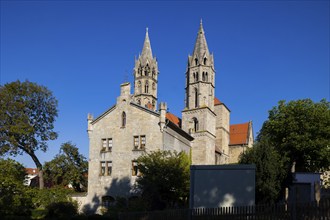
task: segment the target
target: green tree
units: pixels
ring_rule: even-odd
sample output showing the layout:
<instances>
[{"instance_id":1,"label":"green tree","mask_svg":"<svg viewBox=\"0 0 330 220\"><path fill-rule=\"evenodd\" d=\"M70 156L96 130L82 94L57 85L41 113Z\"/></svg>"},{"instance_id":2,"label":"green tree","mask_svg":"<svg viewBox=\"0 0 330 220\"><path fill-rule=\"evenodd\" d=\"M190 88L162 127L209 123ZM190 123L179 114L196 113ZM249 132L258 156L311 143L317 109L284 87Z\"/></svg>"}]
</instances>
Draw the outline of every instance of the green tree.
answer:
<instances>
[{"instance_id":1,"label":"green tree","mask_svg":"<svg viewBox=\"0 0 330 220\"><path fill-rule=\"evenodd\" d=\"M276 202L279 198L281 190L282 184L286 176L285 158L282 158L280 154L277 152L273 146L271 146L268 140L262 140L255 143L253 147L249 149L241 155L239 163L244 164L256 164L256 202L260 204L267 203L271 204Z\"/></svg>"},{"instance_id":2,"label":"green tree","mask_svg":"<svg viewBox=\"0 0 330 220\"><path fill-rule=\"evenodd\" d=\"M30 210L33 206L31 197L28 192L28 187L24 186L23 183L26 175L24 167L19 163L15 161L10 159L5 160L0 158L0 216L20 215L29 216L30 214Z\"/></svg>"},{"instance_id":3,"label":"green tree","mask_svg":"<svg viewBox=\"0 0 330 220\"><path fill-rule=\"evenodd\" d=\"M45 176L45 181L50 183L53 185L57 185L66 186L70 184L72 185L75 191L79 192L83 191L81 185L87 187L87 181L88 163L87 159L81 154L80 154L78 149L75 145L70 142L67 142L62 144L60 149L60 153L56 155L54 159L50 162L46 162L44 166Z\"/></svg>"},{"instance_id":4,"label":"green tree","mask_svg":"<svg viewBox=\"0 0 330 220\"><path fill-rule=\"evenodd\" d=\"M141 175L137 180L137 186L142 192L142 197L149 205L149 209L157 209L172 208L179 205L186 205L188 200L189 193L190 163L189 157L183 152L178 153L169 151L157 151L149 153L138 158L138 168Z\"/></svg>"},{"instance_id":5,"label":"green tree","mask_svg":"<svg viewBox=\"0 0 330 220\"><path fill-rule=\"evenodd\" d=\"M38 149L47 152L47 140L53 140L57 138L57 134L54 130L54 122L57 115L57 101L50 91L47 88L28 81L23 82L17 81L0 86L0 155L8 154L14 156L26 153L31 157L39 171L39 179L40 189L44 186L42 165L35 153Z\"/></svg>"},{"instance_id":6,"label":"green tree","mask_svg":"<svg viewBox=\"0 0 330 220\"><path fill-rule=\"evenodd\" d=\"M288 166L291 166L295 161L296 167L296 171L304 171L317 172L330 167L330 103L324 99L315 103L309 99L302 99L304 100L290 101L291 102L280 101L276 107L269 111L269 116L267 121L265 121L258 136L258 140L268 139L271 145L284 157L288 158Z\"/></svg>"}]
</instances>

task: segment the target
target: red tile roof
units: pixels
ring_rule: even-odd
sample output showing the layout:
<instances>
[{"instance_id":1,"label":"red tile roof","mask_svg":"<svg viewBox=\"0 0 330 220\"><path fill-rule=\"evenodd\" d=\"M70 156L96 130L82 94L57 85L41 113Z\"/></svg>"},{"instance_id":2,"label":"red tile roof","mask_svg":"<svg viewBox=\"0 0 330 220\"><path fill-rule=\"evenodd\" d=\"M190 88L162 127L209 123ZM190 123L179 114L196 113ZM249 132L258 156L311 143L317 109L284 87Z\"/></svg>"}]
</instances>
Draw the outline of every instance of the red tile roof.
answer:
<instances>
[{"instance_id":1,"label":"red tile roof","mask_svg":"<svg viewBox=\"0 0 330 220\"><path fill-rule=\"evenodd\" d=\"M235 145L248 144L249 126L249 122L246 123L230 125L230 145Z\"/></svg>"},{"instance_id":2,"label":"red tile roof","mask_svg":"<svg viewBox=\"0 0 330 220\"><path fill-rule=\"evenodd\" d=\"M214 105L219 105L223 103L218 99L219 98L214 97Z\"/></svg>"},{"instance_id":3,"label":"red tile roof","mask_svg":"<svg viewBox=\"0 0 330 220\"><path fill-rule=\"evenodd\" d=\"M166 114L166 118L179 127L181 127L181 119L173 114L169 112L167 113Z\"/></svg>"},{"instance_id":4,"label":"red tile roof","mask_svg":"<svg viewBox=\"0 0 330 220\"><path fill-rule=\"evenodd\" d=\"M38 174L38 172L39 172L37 168L25 168L26 173L31 175Z\"/></svg>"}]
</instances>

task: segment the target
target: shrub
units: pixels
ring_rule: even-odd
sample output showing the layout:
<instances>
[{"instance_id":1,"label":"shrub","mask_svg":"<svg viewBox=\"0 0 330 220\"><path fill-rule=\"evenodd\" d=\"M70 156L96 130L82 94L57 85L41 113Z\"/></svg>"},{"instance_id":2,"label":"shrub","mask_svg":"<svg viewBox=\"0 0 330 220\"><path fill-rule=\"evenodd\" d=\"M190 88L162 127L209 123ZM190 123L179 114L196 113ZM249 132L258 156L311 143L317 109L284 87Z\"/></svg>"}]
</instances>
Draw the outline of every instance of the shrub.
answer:
<instances>
[{"instance_id":1,"label":"shrub","mask_svg":"<svg viewBox=\"0 0 330 220\"><path fill-rule=\"evenodd\" d=\"M56 203L52 203L46 207L47 211L46 219L70 219L76 215L77 215L77 206L74 204L70 202L58 202Z\"/></svg>"}]
</instances>

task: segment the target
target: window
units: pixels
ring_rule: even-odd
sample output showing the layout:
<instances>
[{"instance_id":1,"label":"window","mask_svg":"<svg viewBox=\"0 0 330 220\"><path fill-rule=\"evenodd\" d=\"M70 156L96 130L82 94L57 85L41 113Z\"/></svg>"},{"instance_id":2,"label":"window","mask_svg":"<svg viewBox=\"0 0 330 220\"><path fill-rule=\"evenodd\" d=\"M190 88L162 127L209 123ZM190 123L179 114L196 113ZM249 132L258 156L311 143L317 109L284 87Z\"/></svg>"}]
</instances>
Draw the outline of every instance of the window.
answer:
<instances>
[{"instance_id":1,"label":"window","mask_svg":"<svg viewBox=\"0 0 330 220\"><path fill-rule=\"evenodd\" d=\"M110 151L112 151L113 143L113 142L112 138L104 138L103 140L102 138L102 143L101 152Z\"/></svg>"},{"instance_id":2,"label":"window","mask_svg":"<svg viewBox=\"0 0 330 220\"><path fill-rule=\"evenodd\" d=\"M138 176L139 171L138 170L138 165L137 161L132 161L132 176Z\"/></svg>"},{"instance_id":3,"label":"window","mask_svg":"<svg viewBox=\"0 0 330 220\"><path fill-rule=\"evenodd\" d=\"M144 135L140 135L142 136L134 136L134 150L144 150L146 145L146 136Z\"/></svg>"},{"instance_id":4,"label":"window","mask_svg":"<svg viewBox=\"0 0 330 220\"><path fill-rule=\"evenodd\" d=\"M125 127L126 125L126 114L124 111L122 114L122 127Z\"/></svg>"},{"instance_id":5,"label":"window","mask_svg":"<svg viewBox=\"0 0 330 220\"><path fill-rule=\"evenodd\" d=\"M199 126L197 118L193 118L194 129L193 127L194 131L195 132L199 130Z\"/></svg>"},{"instance_id":6,"label":"window","mask_svg":"<svg viewBox=\"0 0 330 220\"><path fill-rule=\"evenodd\" d=\"M112 161L101 161L100 164L100 175L103 176L111 176L112 172Z\"/></svg>"},{"instance_id":7,"label":"window","mask_svg":"<svg viewBox=\"0 0 330 220\"><path fill-rule=\"evenodd\" d=\"M148 93L149 86L148 81L147 81L145 85L145 93Z\"/></svg>"},{"instance_id":8,"label":"window","mask_svg":"<svg viewBox=\"0 0 330 220\"><path fill-rule=\"evenodd\" d=\"M205 76L205 81L208 82L208 73L206 71Z\"/></svg>"},{"instance_id":9,"label":"window","mask_svg":"<svg viewBox=\"0 0 330 220\"><path fill-rule=\"evenodd\" d=\"M203 72L202 75L202 81L205 81L205 72Z\"/></svg>"},{"instance_id":10,"label":"window","mask_svg":"<svg viewBox=\"0 0 330 220\"><path fill-rule=\"evenodd\" d=\"M203 61L204 65L208 64L207 63L207 58L205 57Z\"/></svg>"},{"instance_id":11,"label":"window","mask_svg":"<svg viewBox=\"0 0 330 220\"><path fill-rule=\"evenodd\" d=\"M107 163L106 161L107 167L107 175L110 176L111 176L112 172L112 161L108 161Z\"/></svg>"},{"instance_id":12,"label":"window","mask_svg":"<svg viewBox=\"0 0 330 220\"><path fill-rule=\"evenodd\" d=\"M113 142L111 137L110 139L109 137L108 142L108 150L111 151L112 151Z\"/></svg>"},{"instance_id":13,"label":"window","mask_svg":"<svg viewBox=\"0 0 330 220\"><path fill-rule=\"evenodd\" d=\"M140 137L141 141L141 146L140 144L142 150L142 147L144 150L146 143L146 137L144 135Z\"/></svg>"},{"instance_id":14,"label":"window","mask_svg":"<svg viewBox=\"0 0 330 220\"><path fill-rule=\"evenodd\" d=\"M134 149L138 149L139 147L139 136L134 136Z\"/></svg>"},{"instance_id":15,"label":"window","mask_svg":"<svg viewBox=\"0 0 330 220\"><path fill-rule=\"evenodd\" d=\"M195 108L199 107L198 106L198 91L196 87L195 89Z\"/></svg>"},{"instance_id":16,"label":"window","mask_svg":"<svg viewBox=\"0 0 330 220\"><path fill-rule=\"evenodd\" d=\"M102 139L102 147L101 151L106 151L107 143L107 139Z\"/></svg>"},{"instance_id":17,"label":"window","mask_svg":"<svg viewBox=\"0 0 330 220\"><path fill-rule=\"evenodd\" d=\"M198 60L199 59L195 58L195 65L198 65Z\"/></svg>"},{"instance_id":18,"label":"window","mask_svg":"<svg viewBox=\"0 0 330 220\"><path fill-rule=\"evenodd\" d=\"M101 165L100 175L104 176L105 175L106 163L107 162L103 161L102 160Z\"/></svg>"},{"instance_id":19,"label":"window","mask_svg":"<svg viewBox=\"0 0 330 220\"><path fill-rule=\"evenodd\" d=\"M196 72L196 76L195 81L196 83L199 79L198 72Z\"/></svg>"}]
</instances>

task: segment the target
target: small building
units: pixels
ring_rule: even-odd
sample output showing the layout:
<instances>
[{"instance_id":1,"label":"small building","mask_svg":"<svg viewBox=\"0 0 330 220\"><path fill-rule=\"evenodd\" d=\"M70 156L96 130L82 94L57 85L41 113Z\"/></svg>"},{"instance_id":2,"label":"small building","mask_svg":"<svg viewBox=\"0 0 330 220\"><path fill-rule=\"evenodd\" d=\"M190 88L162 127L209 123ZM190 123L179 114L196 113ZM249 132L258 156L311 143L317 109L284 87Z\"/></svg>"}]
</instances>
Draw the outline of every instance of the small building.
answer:
<instances>
[{"instance_id":1,"label":"small building","mask_svg":"<svg viewBox=\"0 0 330 220\"><path fill-rule=\"evenodd\" d=\"M215 208L222 207L245 206L250 206L255 204L255 165L195 165L191 166L190 191L190 208Z\"/></svg>"},{"instance_id":2,"label":"small building","mask_svg":"<svg viewBox=\"0 0 330 220\"><path fill-rule=\"evenodd\" d=\"M321 173L296 172L292 174L293 178L292 182L293 182L289 190L289 200L288 198L289 203L303 203L316 201L316 196L318 193L320 197L320 195L321 177Z\"/></svg>"},{"instance_id":3,"label":"small building","mask_svg":"<svg viewBox=\"0 0 330 220\"><path fill-rule=\"evenodd\" d=\"M39 187L39 170L36 168L25 168L25 170L27 174L25 177L24 185L34 187Z\"/></svg>"}]
</instances>

